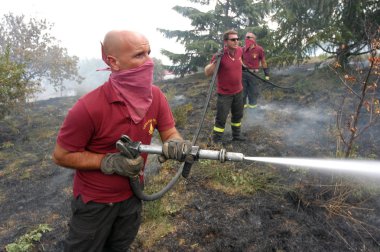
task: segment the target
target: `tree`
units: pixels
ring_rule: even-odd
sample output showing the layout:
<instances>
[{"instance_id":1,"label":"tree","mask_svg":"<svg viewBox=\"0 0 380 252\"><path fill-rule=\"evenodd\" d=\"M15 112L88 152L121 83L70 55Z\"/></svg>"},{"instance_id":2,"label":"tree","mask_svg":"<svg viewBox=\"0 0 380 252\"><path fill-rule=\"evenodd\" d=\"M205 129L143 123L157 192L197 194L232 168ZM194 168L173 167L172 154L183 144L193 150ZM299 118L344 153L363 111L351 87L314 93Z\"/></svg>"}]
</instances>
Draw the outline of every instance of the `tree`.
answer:
<instances>
[{"instance_id":1,"label":"tree","mask_svg":"<svg viewBox=\"0 0 380 252\"><path fill-rule=\"evenodd\" d=\"M153 78L154 82L161 81L164 79L165 72L165 68L161 60L154 58L153 57L154 67L154 74Z\"/></svg>"},{"instance_id":2,"label":"tree","mask_svg":"<svg viewBox=\"0 0 380 252\"><path fill-rule=\"evenodd\" d=\"M80 81L81 77L78 74L77 66L78 58L74 56L69 56L66 49L61 47L55 37L50 34L52 26L45 20L38 20L34 18L26 21L24 15L16 16L11 13L3 16L0 27L0 54L5 55L7 50L9 50L9 63L23 66L24 70L22 74L22 83L25 89L33 92L26 92L25 96L34 92L38 92L42 78L45 79L57 88L62 86L63 81L66 79ZM29 97L24 96L24 101Z\"/></svg>"},{"instance_id":3,"label":"tree","mask_svg":"<svg viewBox=\"0 0 380 252\"><path fill-rule=\"evenodd\" d=\"M272 55L278 55L270 60L279 64L292 64L296 62L301 62L309 57L310 53L314 52L318 48L324 52L338 58L340 64L343 68L347 66L348 59L352 56L369 53L369 39L367 31L363 27L369 28L371 35L376 30L380 23L380 6L377 0L307 0L303 1L293 0L270 0L271 6L271 20L279 25L273 34L273 50Z\"/></svg>"},{"instance_id":4,"label":"tree","mask_svg":"<svg viewBox=\"0 0 380 252\"><path fill-rule=\"evenodd\" d=\"M380 23L380 6L376 0L307 0L303 1L293 0L217 0L213 1L207 0L189 0L195 3L207 5L214 4L214 10L203 12L191 7L174 6L174 10L191 20L192 29L188 31L157 29L169 38L174 38L185 46L185 54L176 54L164 49L161 52L174 62L171 68L174 73L183 75L205 65L211 56L220 46L222 32L231 28L237 30L241 36L247 31L252 31L258 36L258 43L265 48L270 65L288 65L302 62L308 59L310 55L319 49L332 57L336 57L344 69L350 57L368 53L369 47L367 34L362 27L368 27L375 31ZM277 27L269 27L269 18Z\"/></svg>"},{"instance_id":5,"label":"tree","mask_svg":"<svg viewBox=\"0 0 380 252\"><path fill-rule=\"evenodd\" d=\"M342 155L347 158L355 154L354 149L355 141L367 131L371 127L378 124L380 120L380 102L377 90L379 85L380 75L380 57L379 53L380 45L380 26L373 34L373 29L364 27L369 39L368 43L370 47L369 67L364 66L361 61L357 62L355 67L341 71L336 71L343 83L347 87L348 92L343 98L340 108L337 114L337 126L339 139L344 145L338 145L337 155ZM332 69L343 67L337 61Z\"/></svg>"},{"instance_id":6,"label":"tree","mask_svg":"<svg viewBox=\"0 0 380 252\"><path fill-rule=\"evenodd\" d=\"M164 49L161 50L161 53L167 56L174 64L168 69L172 71L177 75L184 76L185 73L193 72L197 71L199 67L203 68L211 58L212 54L222 47L222 36L223 32L229 29L235 29L242 34L247 30L253 30L258 33L266 33L267 27L264 22L264 14L256 11L259 10L268 10L265 3L258 2L258 3L247 0L217 0L214 9L207 12L202 12L195 8L178 6L172 8L185 17L191 19L191 25L195 28L187 31L175 30L157 29L168 38L176 38L177 41L184 45L185 49L185 53L181 54L177 54ZM192 0L191 2L208 5L212 2L205 0Z\"/></svg>"},{"instance_id":7,"label":"tree","mask_svg":"<svg viewBox=\"0 0 380 252\"><path fill-rule=\"evenodd\" d=\"M25 72L24 67L22 64L15 63L10 61L9 49L7 49L4 54L0 54L0 120L6 115L8 114L21 103L23 103L27 94L33 91L29 90L25 84L25 80L23 80L23 76Z\"/></svg>"}]
</instances>

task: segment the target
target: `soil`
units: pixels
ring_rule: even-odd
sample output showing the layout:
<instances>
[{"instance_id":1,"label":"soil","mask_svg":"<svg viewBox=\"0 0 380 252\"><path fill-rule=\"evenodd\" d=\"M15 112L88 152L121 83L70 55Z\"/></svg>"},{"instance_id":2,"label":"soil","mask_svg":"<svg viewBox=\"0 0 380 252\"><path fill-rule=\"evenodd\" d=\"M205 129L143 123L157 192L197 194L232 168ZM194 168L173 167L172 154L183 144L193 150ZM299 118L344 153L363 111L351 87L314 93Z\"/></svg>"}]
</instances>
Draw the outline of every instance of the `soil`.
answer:
<instances>
[{"instance_id":1,"label":"soil","mask_svg":"<svg viewBox=\"0 0 380 252\"><path fill-rule=\"evenodd\" d=\"M276 165L269 166L257 163L236 162L235 171L244 170L270 169L277 174L275 183L286 188L278 191L260 190L253 194L230 194L209 186L210 178L196 171L195 165L185 187L196 195L186 204L185 208L169 217L176 231L166 235L147 249L137 239L132 247L132 251L341 251L380 251L380 190L375 186L372 191L362 190L360 196L349 193L340 199L327 186L340 181L339 176L359 185L378 185L380 178L357 177L315 170L302 170ZM48 223L52 230L44 234L34 251L63 251L62 241L67 233L70 214L70 200L73 171L56 166L50 157L58 130L67 111L78 97L66 97L37 102L30 107L29 116L11 116L0 122L0 226L0 250L5 252L5 246L42 223ZM333 155L337 143L330 128L335 122L331 112L334 105L334 99L328 91L316 91L300 94L287 91L277 98L275 90L263 90L258 109L246 110L243 125L243 132L246 142L230 142L230 132L226 132L224 146L229 151L240 152L247 156L273 156L324 157ZM191 138L197 127L207 92L208 81L196 75L190 78L168 81L161 86L164 91L170 88L175 82L176 93L186 95L171 106L192 102L193 109L188 116L192 121L179 129L184 136ZM206 118L198 142L204 146L210 146L209 138L215 109L215 98L210 103L210 113ZM369 146L368 142L361 142L362 155L380 152L378 139L374 139ZM286 83L287 76L272 80ZM312 78L306 74L299 78ZM379 133L377 127L371 134Z\"/></svg>"}]
</instances>

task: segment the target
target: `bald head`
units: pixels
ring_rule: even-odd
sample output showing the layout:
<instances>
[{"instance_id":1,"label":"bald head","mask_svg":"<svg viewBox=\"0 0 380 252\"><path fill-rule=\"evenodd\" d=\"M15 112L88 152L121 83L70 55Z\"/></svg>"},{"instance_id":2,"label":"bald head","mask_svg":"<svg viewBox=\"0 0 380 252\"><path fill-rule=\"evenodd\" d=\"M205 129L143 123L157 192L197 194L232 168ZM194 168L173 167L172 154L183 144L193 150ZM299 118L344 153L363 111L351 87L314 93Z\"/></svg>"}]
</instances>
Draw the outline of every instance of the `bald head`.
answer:
<instances>
[{"instance_id":1,"label":"bald head","mask_svg":"<svg viewBox=\"0 0 380 252\"><path fill-rule=\"evenodd\" d=\"M149 42L145 36L137 32L130 31L126 30L112 30L107 33L104 38L103 43L103 57L108 65L110 65L113 70L117 70L129 68L134 67L140 65L141 58L140 56L142 55L149 58L150 48Z\"/></svg>"},{"instance_id":2,"label":"bald head","mask_svg":"<svg viewBox=\"0 0 380 252\"><path fill-rule=\"evenodd\" d=\"M148 42L146 38L141 34L136 32L125 30L112 30L107 33L104 38L103 43L103 48L106 55L110 55L117 56L124 50L126 46L133 45L136 41L145 40L148 45Z\"/></svg>"}]
</instances>

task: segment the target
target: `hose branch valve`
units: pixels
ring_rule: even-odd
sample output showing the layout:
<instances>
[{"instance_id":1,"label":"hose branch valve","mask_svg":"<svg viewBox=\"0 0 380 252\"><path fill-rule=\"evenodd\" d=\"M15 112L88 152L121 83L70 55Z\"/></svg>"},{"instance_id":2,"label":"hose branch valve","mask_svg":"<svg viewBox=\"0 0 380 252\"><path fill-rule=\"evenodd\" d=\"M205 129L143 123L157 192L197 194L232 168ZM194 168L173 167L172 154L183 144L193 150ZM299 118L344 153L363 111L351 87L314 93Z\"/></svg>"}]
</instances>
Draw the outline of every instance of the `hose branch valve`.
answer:
<instances>
[{"instance_id":1,"label":"hose branch valve","mask_svg":"<svg viewBox=\"0 0 380 252\"><path fill-rule=\"evenodd\" d=\"M222 163L226 161L244 161L244 154L240 153L232 152L228 152L223 148L220 150L212 150L202 149L198 146L192 146L190 153L194 158L195 161L199 159L217 160ZM124 135L116 143L117 148L122 152L126 152L127 151L135 156L141 153L155 154L162 155L162 146L158 145L145 145L140 142L133 142L128 136Z\"/></svg>"}]
</instances>

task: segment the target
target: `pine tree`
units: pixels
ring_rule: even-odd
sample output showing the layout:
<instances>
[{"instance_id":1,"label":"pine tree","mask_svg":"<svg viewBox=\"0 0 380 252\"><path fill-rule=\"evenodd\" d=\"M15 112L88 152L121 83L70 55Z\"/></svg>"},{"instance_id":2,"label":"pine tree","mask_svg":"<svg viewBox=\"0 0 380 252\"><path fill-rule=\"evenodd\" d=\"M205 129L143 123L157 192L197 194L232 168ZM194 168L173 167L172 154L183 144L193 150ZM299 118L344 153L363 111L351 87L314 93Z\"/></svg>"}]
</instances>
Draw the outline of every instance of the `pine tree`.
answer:
<instances>
[{"instance_id":1,"label":"pine tree","mask_svg":"<svg viewBox=\"0 0 380 252\"><path fill-rule=\"evenodd\" d=\"M169 68L177 75L185 76L184 74L197 71L199 68L203 68L209 61L214 53L223 46L222 36L223 32L229 29L235 29L242 35L247 30L254 30L259 33L263 33L267 28L264 24L264 16L265 12L263 3L253 3L247 0L217 0L212 11L203 12L193 7L176 6L172 8L185 17L190 18L193 29L187 31L175 30L157 29L161 32L168 38L176 38L177 42L183 44L186 51L182 54L176 54L165 49L161 49L161 53L168 57L174 64ZM211 5L211 1L203 0L192 0L191 2L202 4ZM257 10L260 9L260 14Z\"/></svg>"}]
</instances>

